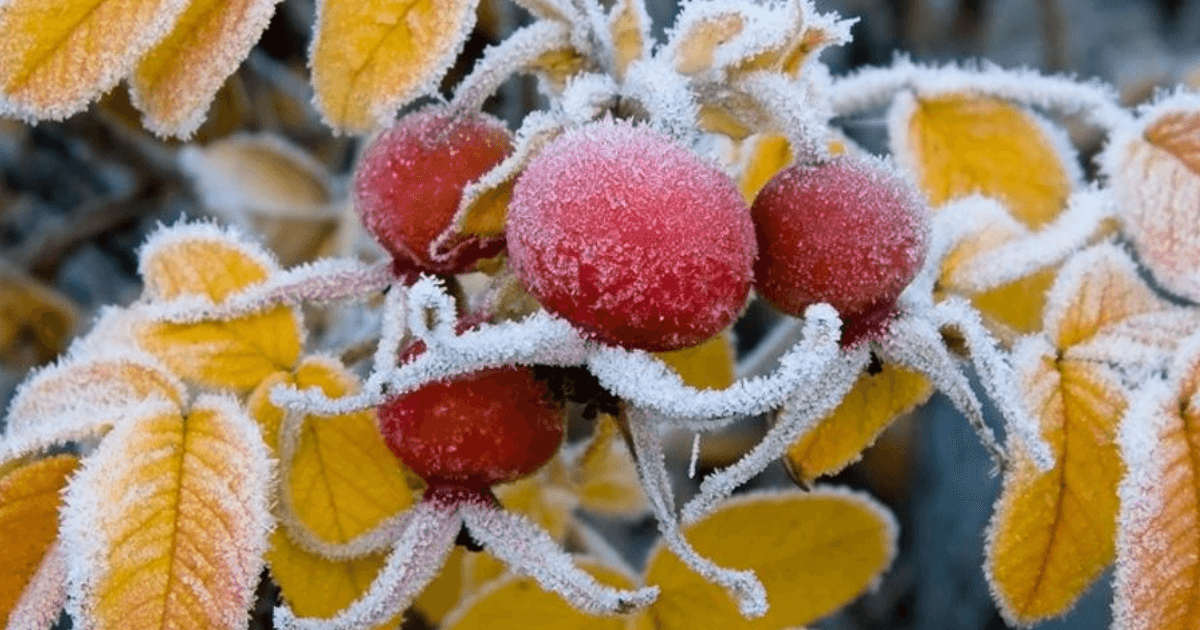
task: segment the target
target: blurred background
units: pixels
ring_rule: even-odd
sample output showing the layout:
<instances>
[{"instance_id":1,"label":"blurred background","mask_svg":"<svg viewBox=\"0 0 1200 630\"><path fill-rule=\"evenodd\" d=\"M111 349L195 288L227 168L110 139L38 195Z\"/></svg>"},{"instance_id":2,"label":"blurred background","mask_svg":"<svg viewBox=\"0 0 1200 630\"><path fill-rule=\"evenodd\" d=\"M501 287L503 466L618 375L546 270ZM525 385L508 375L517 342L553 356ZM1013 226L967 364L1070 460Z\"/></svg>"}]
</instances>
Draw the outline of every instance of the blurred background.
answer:
<instances>
[{"instance_id":1,"label":"blurred background","mask_svg":"<svg viewBox=\"0 0 1200 630\"><path fill-rule=\"evenodd\" d=\"M141 292L136 272L136 249L153 226L186 217L214 216L262 234L288 266L322 255L372 255L370 240L361 238L345 199L346 183L361 141L331 135L310 107L305 58L314 12L313 0L283 0L260 45L220 93L208 120L190 144L160 140L144 131L121 86L84 113L60 123L27 124L0 118L0 407L31 368L51 362L106 304L128 304ZM980 57L1006 67L1024 66L1110 81L1128 106L1144 102L1160 88L1181 84L1200 89L1200 0L816 0L817 9L859 18L851 45L823 53L836 76L864 65L887 64L899 50L930 63ZM1006 627L993 606L980 568L986 526L999 485L971 429L939 396L889 431L859 464L833 481L868 489L894 508L902 527L902 552L878 590L816 627L827 629L998 630ZM452 85L483 51L529 18L507 0L483 0L477 28L446 84ZM1106 576L1068 617L1037 628L1088 629L1108 627L1110 593ZM513 124L539 103L531 80L513 80L487 106ZM599 523L636 562L654 538L653 521L623 526ZM739 346L749 347L772 325L771 314L760 308L739 324ZM868 117L847 123L847 130L871 148L884 123ZM674 17L674 0L647 0L659 39ZM716 467L751 434L712 444L704 464ZM231 196L223 184L248 172L257 175L257 187ZM783 468L774 468L755 481L757 485L790 484Z\"/></svg>"}]
</instances>

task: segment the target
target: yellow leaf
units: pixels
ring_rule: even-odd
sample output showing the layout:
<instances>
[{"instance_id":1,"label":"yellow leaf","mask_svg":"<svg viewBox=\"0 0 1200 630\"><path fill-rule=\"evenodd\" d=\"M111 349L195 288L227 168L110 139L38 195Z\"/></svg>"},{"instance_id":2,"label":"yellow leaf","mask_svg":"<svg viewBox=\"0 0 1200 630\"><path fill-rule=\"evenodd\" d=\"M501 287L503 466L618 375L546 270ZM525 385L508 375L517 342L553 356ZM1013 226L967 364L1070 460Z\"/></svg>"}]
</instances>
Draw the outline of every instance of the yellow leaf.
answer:
<instances>
[{"instance_id":1,"label":"yellow leaf","mask_svg":"<svg viewBox=\"0 0 1200 630\"><path fill-rule=\"evenodd\" d=\"M890 132L898 159L910 165L922 189L936 208L956 198L977 194L999 198L1008 205L1015 217L1032 229L1051 222L1061 211L1077 177L1074 156L1059 145L1065 144L1048 133L1048 123L1043 123L1026 110L1002 100L987 97L953 93L939 96L917 98L895 116Z\"/></svg>"},{"instance_id":2,"label":"yellow leaf","mask_svg":"<svg viewBox=\"0 0 1200 630\"><path fill-rule=\"evenodd\" d=\"M296 314L287 306L280 306L261 314L245 316L227 321L212 321L193 324L149 323L138 330L138 341L145 350L153 354L184 379L206 387L248 391L275 372L290 369L300 355L302 339L300 325Z\"/></svg>"},{"instance_id":3,"label":"yellow leaf","mask_svg":"<svg viewBox=\"0 0 1200 630\"><path fill-rule=\"evenodd\" d=\"M464 592L463 564L468 552L462 547L456 545L447 558L440 573L425 589L413 604L429 624L436 626L441 624L446 615L458 604Z\"/></svg>"},{"instance_id":4,"label":"yellow leaf","mask_svg":"<svg viewBox=\"0 0 1200 630\"><path fill-rule=\"evenodd\" d=\"M0 554L4 559L4 570L0 572L0 620L7 620L29 581L37 570L44 554L58 536L58 511L61 501L60 495L68 477L78 465L78 458L67 455L59 455L11 467L0 474Z\"/></svg>"},{"instance_id":5,"label":"yellow leaf","mask_svg":"<svg viewBox=\"0 0 1200 630\"><path fill-rule=\"evenodd\" d=\"M550 474L547 469L562 467L561 460L556 456L537 474L510 483L497 486L493 489L495 494L505 509L523 514L544 529L557 541L563 540L573 519L572 511L580 503L575 494L555 482L558 475Z\"/></svg>"},{"instance_id":6,"label":"yellow leaf","mask_svg":"<svg viewBox=\"0 0 1200 630\"><path fill-rule=\"evenodd\" d=\"M475 19L475 2L471 0L325 0L318 4L318 13L310 59L316 103L326 122L336 130L364 134L386 123L402 105L418 96L436 89L436 81L452 63Z\"/></svg>"},{"instance_id":7,"label":"yellow leaf","mask_svg":"<svg viewBox=\"0 0 1200 630\"><path fill-rule=\"evenodd\" d=\"M1046 331L1050 341L1060 349L1082 344L1103 331L1131 317L1168 308L1169 304L1159 297L1140 277L1134 262L1122 251L1114 245L1101 245L1077 254L1065 267L1055 286L1046 311Z\"/></svg>"},{"instance_id":8,"label":"yellow leaf","mask_svg":"<svg viewBox=\"0 0 1200 630\"><path fill-rule=\"evenodd\" d=\"M134 630L191 627L242 629L258 582L272 520L268 508L271 461L252 422L232 399L211 396L201 397L185 416L167 408L118 424L72 482L63 516L64 545L95 561L75 562L70 586L80 610L77 622L86 627L116 627Z\"/></svg>"},{"instance_id":9,"label":"yellow leaf","mask_svg":"<svg viewBox=\"0 0 1200 630\"><path fill-rule=\"evenodd\" d=\"M556 594L542 589L532 578L510 575L491 582L464 602L447 616L442 630L478 630L535 629L556 630L641 630L653 627L643 612L630 616L597 617L578 611ZM576 563L600 582L621 589L637 588L633 578L619 571L596 562L581 559Z\"/></svg>"},{"instance_id":10,"label":"yellow leaf","mask_svg":"<svg viewBox=\"0 0 1200 630\"><path fill-rule=\"evenodd\" d=\"M657 357L663 361L690 386L699 389L723 389L732 385L735 377L735 350L732 337L729 331L725 331L698 345L674 351L655 353Z\"/></svg>"},{"instance_id":11,"label":"yellow leaf","mask_svg":"<svg viewBox=\"0 0 1200 630\"><path fill-rule=\"evenodd\" d=\"M377 526L381 521L406 509L412 504L412 495L401 464L385 445L377 427L373 410L348 415L327 417L307 416L300 425L292 459L283 461L282 480L297 517L322 539L335 544L347 542ZM357 389L357 379L335 360L310 356L297 367L294 382L299 388L319 387L327 396L336 397L351 394ZM281 440L286 444L289 436L283 435Z\"/></svg>"},{"instance_id":12,"label":"yellow leaf","mask_svg":"<svg viewBox=\"0 0 1200 630\"><path fill-rule=\"evenodd\" d=\"M590 60L573 47L568 46L547 51L537 56L530 65L531 69L536 72L546 80L551 90L555 93L562 93L570 79L589 66Z\"/></svg>"},{"instance_id":13,"label":"yellow leaf","mask_svg":"<svg viewBox=\"0 0 1200 630\"><path fill-rule=\"evenodd\" d=\"M199 223L181 225L163 229L150 236L140 252L139 270L145 286L144 297L153 300L168 300L188 295L204 295L217 304L223 301L230 295L248 286L264 282L275 269L274 261L258 246L209 224Z\"/></svg>"},{"instance_id":14,"label":"yellow leaf","mask_svg":"<svg viewBox=\"0 0 1200 630\"><path fill-rule=\"evenodd\" d=\"M130 79L130 94L133 102L145 114L144 123L147 128L160 135L190 136L203 121L206 111L224 82L236 69L265 30L278 0L192 0L167 37L157 44L138 64Z\"/></svg>"},{"instance_id":15,"label":"yellow leaf","mask_svg":"<svg viewBox=\"0 0 1200 630\"><path fill-rule=\"evenodd\" d=\"M1042 316L1045 306L1046 295L1056 276L1056 268L1047 268L1011 283L970 296L971 304L982 313L989 328L1004 342L1010 343L1021 335L1034 333L1042 329Z\"/></svg>"},{"instance_id":16,"label":"yellow leaf","mask_svg":"<svg viewBox=\"0 0 1200 630\"><path fill-rule=\"evenodd\" d=\"M614 418L608 415L600 415L595 422L595 432L591 440L570 471L570 488L581 506L590 511L612 517L629 517L644 513L649 509L648 500L642 488L634 463Z\"/></svg>"},{"instance_id":17,"label":"yellow leaf","mask_svg":"<svg viewBox=\"0 0 1200 630\"><path fill-rule=\"evenodd\" d=\"M739 183L739 188L747 203L751 203L765 184L778 172L793 162L794 158L789 142L784 136L777 134L762 134L751 139L744 150L748 152L749 158L743 168Z\"/></svg>"},{"instance_id":18,"label":"yellow leaf","mask_svg":"<svg viewBox=\"0 0 1200 630\"><path fill-rule=\"evenodd\" d=\"M346 561L331 561L306 551L288 538L284 530L276 528L271 537L271 548L266 554L266 560L275 581L279 586L283 597L297 614L306 617L327 618L332 617L364 594L380 570L386 557L383 553ZM396 628L397 619L380 626L380 628Z\"/></svg>"},{"instance_id":19,"label":"yellow leaf","mask_svg":"<svg viewBox=\"0 0 1200 630\"><path fill-rule=\"evenodd\" d=\"M28 119L61 119L84 109L88 103L110 89L133 69L136 60L167 34L186 6L186 0L91 0L67 2L46 2L42 0L12 0L0 6L0 33L5 34L0 50L0 114L16 115Z\"/></svg>"},{"instance_id":20,"label":"yellow leaf","mask_svg":"<svg viewBox=\"0 0 1200 630\"><path fill-rule=\"evenodd\" d=\"M1200 347L1193 336L1172 370L1172 377L1167 386L1147 388L1125 421L1120 434L1121 451L1129 470L1119 489L1121 506L1117 544L1117 565L1114 590L1113 627L1119 630L1191 630L1200 618L1200 493L1200 412L1196 396L1200 388Z\"/></svg>"},{"instance_id":21,"label":"yellow leaf","mask_svg":"<svg viewBox=\"0 0 1200 630\"><path fill-rule=\"evenodd\" d=\"M1105 154L1104 165L1119 202L1118 207L1124 230L1138 251L1139 258L1166 289L1194 300L1200 299L1200 157L1200 97L1181 93L1158 103L1135 128L1114 137L1111 147Z\"/></svg>"},{"instance_id":22,"label":"yellow leaf","mask_svg":"<svg viewBox=\"0 0 1200 630\"><path fill-rule=\"evenodd\" d=\"M837 408L810 432L790 447L785 460L792 474L807 484L824 475L836 473L859 458L862 453L897 416L908 412L929 398L932 393L932 385L924 375L883 363L881 370L876 374L863 373Z\"/></svg>"},{"instance_id":23,"label":"yellow leaf","mask_svg":"<svg viewBox=\"0 0 1200 630\"><path fill-rule=\"evenodd\" d=\"M682 630L692 628L776 628L806 624L836 610L869 587L887 567L895 554L896 524L886 510L867 497L827 488L809 492L796 491L772 494L751 494L732 499L705 519L685 528L685 535L700 554L723 567L754 570L766 588L770 608L764 618L745 620L724 590L694 573L660 544L653 552L647 565L646 583L662 587L659 599L649 608L660 630Z\"/></svg>"},{"instance_id":24,"label":"yellow leaf","mask_svg":"<svg viewBox=\"0 0 1200 630\"><path fill-rule=\"evenodd\" d=\"M1116 428L1126 405L1124 392L1102 365L1082 361L1056 360L1055 350L1045 343L1038 354L1019 366L1022 391L1027 392L1027 406L1038 420L1042 435L1055 454L1056 467L1042 473L1022 448L1011 449L1010 463L989 531L985 569L1006 619L1022 625L1065 613L1113 559L1117 508L1117 486L1124 469L1115 444Z\"/></svg>"}]
</instances>

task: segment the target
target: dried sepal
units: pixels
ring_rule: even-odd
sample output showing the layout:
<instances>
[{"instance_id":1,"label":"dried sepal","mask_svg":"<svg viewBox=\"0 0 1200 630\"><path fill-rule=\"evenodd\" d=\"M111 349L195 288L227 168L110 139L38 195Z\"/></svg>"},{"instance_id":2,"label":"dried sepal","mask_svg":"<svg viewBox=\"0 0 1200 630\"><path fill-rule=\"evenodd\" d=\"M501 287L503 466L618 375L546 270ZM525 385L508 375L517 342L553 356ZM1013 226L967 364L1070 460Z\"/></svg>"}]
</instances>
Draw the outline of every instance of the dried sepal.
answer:
<instances>
[{"instance_id":1,"label":"dried sepal","mask_svg":"<svg viewBox=\"0 0 1200 630\"><path fill-rule=\"evenodd\" d=\"M217 0L192 0L171 31L140 60L129 78L131 100L144 114L143 125L158 135L188 138L198 128L218 91L245 58L266 28L279 0L240 0L233 2Z\"/></svg>"},{"instance_id":2,"label":"dried sepal","mask_svg":"<svg viewBox=\"0 0 1200 630\"><path fill-rule=\"evenodd\" d=\"M643 0L618 0L610 10L608 18L608 30L613 46L613 74L619 80L632 62L647 57L652 43L650 29L651 23Z\"/></svg>"},{"instance_id":3,"label":"dried sepal","mask_svg":"<svg viewBox=\"0 0 1200 630\"><path fill-rule=\"evenodd\" d=\"M252 601L272 525L268 505L273 463L254 423L234 401L226 397L202 396L185 412L164 402L157 411L119 423L89 458L69 486L62 515L62 540L69 565L68 610L78 624L103 627L156 628L163 624L195 625L197 614L209 627L235 629L245 626L245 611ZM127 588L132 579L140 588Z\"/></svg>"},{"instance_id":4,"label":"dried sepal","mask_svg":"<svg viewBox=\"0 0 1200 630\"><path fill-rule=\"evenodd\" d=\"M456 88L451 107L463 111L481 110L485 100L516 72L531 71L543 75L561 90L570 77L589 65L587 57L572 44L569 27L556 21L541 20L517 30L496 45L486 49L471 74L464 78Z\"/></svg>"},{"instance_id":5,"label":"dried sepal","mask_svg":"<svg viewBox=\"0 0 1200 630\"><path fill-rule=\"evenodd\" d=\"M1140 112L1137 121L1117 130L1101 158L1102 169L1110 180L1119 202L1119 213L1124 231L1132 241L1140 259L1165 289L1192 300L1200 299L1200 220L1200 133L1200 96L1181 92L1162 99Z\"/></svg>"},{"instance_id":6,"label":"dried sepal","mask_svg":"<svg viewBox=\"0 0 1200 630\"><path fill-rule=\"evenodd\" d=\"M42 459L17 463L0 469L0 550L4 554L6 570L0 574L0 621L8 620L10 628L14 620L22 619L28 623L38 617L37 602L30 597L38 592L26 593L28 589L43 590L56 586L44 582L49 576L38 577L44 564L50 572L57 557L58 519L62 490L80 461L76 456L59 455ZM57 616L58 609L51 611Z\"/></svg>"},{"instance_id":7,"label":"dried sepal","mask_svg":"<svg viewBox=\"0 0 1200 630\"><path fill-rule=\"evenodd\" d=\"M811 60L816 59L820 52L827 47L849 43L851 39L850 29L855 21L842 19L834 13L825 14L817 13L814 4L809 0L793 0L785 5L786 16L780 16L787 24L786 36L776 44L735 64L734 70L739 73L762 71L772 71L794 78L801 76Z\"/></svg>"},{"instance_id":8,"label":"dried sepal","mask_svg":"<svg viewBox=\"0 0 1200 630\"><path fill-rule=\"evenodd\" d=\"M405 103L437 89L437 81L452 63L474 24L476 2L472 0L450 0L422 3L412 0L324 0L317 5L317 16L309 58L315 95L314 101L325 122L336 131L365 134L387 123Z\"/></svg>"}]
</instances>

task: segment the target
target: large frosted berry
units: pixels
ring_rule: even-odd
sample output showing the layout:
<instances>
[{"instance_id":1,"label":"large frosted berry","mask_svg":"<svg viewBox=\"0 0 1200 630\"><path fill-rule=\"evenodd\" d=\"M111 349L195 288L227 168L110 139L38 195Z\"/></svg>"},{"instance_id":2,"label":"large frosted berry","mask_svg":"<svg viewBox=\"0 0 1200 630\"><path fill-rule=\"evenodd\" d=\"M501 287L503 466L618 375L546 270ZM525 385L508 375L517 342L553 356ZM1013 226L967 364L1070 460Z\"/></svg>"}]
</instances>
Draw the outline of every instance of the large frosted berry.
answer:
<instances>
[{"instance_id":1,"label":"large frosted berry","mask_svg":"<svg viewBox=\"0 0 1200 630\"><path fill-rule=\"evenodd\" d=\"M897 297L916 275L927 253L929 234L928 208L910 184L877 159L842 156L816 165L795 165L785 169L768 182L755 199L752 210L760 254L755 266L755 286L760 295L786 313L801 315L809 305L825 301L838 310L844 322L842 341L847 346L865 337L881 332L894 313Z\"/></svg>"},{"instance_id":2,"label":"large frosted berry","mask_svg":"<svg viewBox=\"0 0 1200 630\"><path fill-rule=\"evenodd\" d=\"M433 107L407 115L379 136L363 155L355 174L353 187L355 207L364 225L392 256L397 273L424 271L434 273L457 273L468 270L479 259L496 255L503 247L503 239L482 240L472 237L454 245L447 260L433 260L429 246L449 225L460 204L463 188L503 161L513 150L510 133L500 120L479 112L453 112L445 108Z\"/></svg>"},{"instance_id":3,"label":"large frosted berry","mask_svg":"<svg viewBox=\"0 0 1200 630\"><path fill-rule=\"evenodd\" d=\"M378 409L378 422L386 444L409 468L433 488L446 486L480 490L498 483L515 480L535 471L556 453L563 439L564 412L561 404L553 400L546 385L535 379L528 368L515 367L483 371L444 382L434 382L385 402Z\"/></svg>"},{"instance_id":4,"label":"large frosted berry","mask_svg":"<svg viewBox=\"0 0 1200 630\"><path fill-rule=\"evenodd\" d=\"M630 348L660 351L692 346L718 333L736 319L749 291L756 246L748 209L732 181L721 171L657 131L620 122L603 121L566 132L538 155L516 182L508 213L507 235L511 265L533 296L548 310L562 316L598 340Z\"/></svg>"}]
</instances>

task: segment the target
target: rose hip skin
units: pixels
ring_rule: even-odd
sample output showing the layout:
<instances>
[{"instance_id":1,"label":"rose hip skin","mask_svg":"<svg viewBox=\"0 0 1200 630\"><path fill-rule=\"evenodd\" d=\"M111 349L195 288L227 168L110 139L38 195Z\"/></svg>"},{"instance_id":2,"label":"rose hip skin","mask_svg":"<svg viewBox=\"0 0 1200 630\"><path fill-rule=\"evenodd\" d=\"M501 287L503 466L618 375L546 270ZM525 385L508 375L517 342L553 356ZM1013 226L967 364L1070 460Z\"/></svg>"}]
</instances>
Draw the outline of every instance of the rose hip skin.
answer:
<instances>
[{"instance_id":1,"label":"rose hip skin","mask_svg":"<svg viewBox=\"0 0 1200 630\"><path fill-rule=\"evenodd\" d=\"M776 174L755 198L752 211L760 254L755 266L755 289L767 300L786 313L800 317L811 304L825 302L836 308L844 321L842 343L845 347L882 333L895 311L896 299L916 275L927 253L930 227L928 209L912 186L880 161L868 158L840 157L815 165L793 165Z\"/></svg>"},{"instance_id":2,"label":"rose hip skin","mask_svg":"<svg viewBox=\"0 0 1200 630\"><path fill-rule=\"evenodd\" d=\"M454 245L447 259L437 261L431 256L430 245L450 224L460 204L463 188L503 161L513 150L510 133L499 120L478 112L453 112L436 106L407 115L378 137L363 155L355 173L353 188L355 207L364 225L392 256L397 275L414 272L454 274L469 270L479 259L497 255L503 248L503 239L481 239L472 237Z\"/></svg>"},{"instance_id":3,"label":"rose hip skin","mask_svg":"<svg viewBox=\"0 0 1200 630\"><path fill-rule=\"evenodd\" d=\"M516 480L535 471L556 453L563 439L564 414L561 405L552 399L546 385L535 379L528 368L515 367L482 371L445 382L434 382L385 402L378 409L378 422L386 444L412 471L434 488L442 486L481 490L498 483Z\"/></svg>"},{"instance_id":4,"label":"rose hip skin","mask_svg":"<svg viewBox=\"0 0 1200 630\"><path fill-rule=\"evenodd\" d=\"M566 132L541 152L517 180L508 212L507 235L511 266L538 302L598 340L628 348L663 351L692 346L720 332L737 318L749 291L756 246L747 206L729 177L688 150L655 131L621 122L603 121Z\"/></svg>"}]
</instances>

